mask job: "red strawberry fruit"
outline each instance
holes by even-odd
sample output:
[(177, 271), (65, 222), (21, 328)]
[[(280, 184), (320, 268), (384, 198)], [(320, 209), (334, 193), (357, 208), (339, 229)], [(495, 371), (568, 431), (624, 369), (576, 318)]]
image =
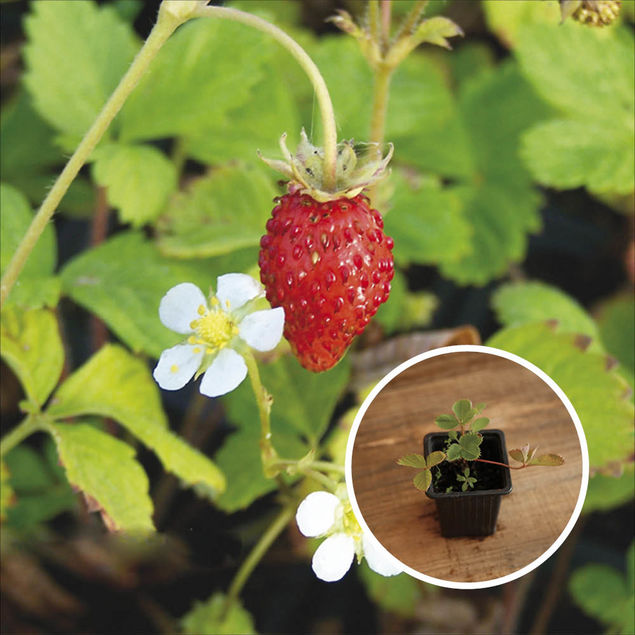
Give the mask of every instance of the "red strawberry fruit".
[[(321, 159), (320, 150), (310, 145), (304, 134), (292, 168), (290, 192), (278, 199), (266, 226), (267, 232), (261, 239), (259, 261), (261, 282), (265, 285), (267, 298), (273, 307), (283, 306), (285, 313), (285, 335), (301, 364), (309, 370), (316, 372), (327, 370), (338, 362), (356, 335), (361, 334), (380, 305), (388, 299), (394, 268), (392, 253), (393, 241), (383, 233), (383, 220), (379, 212), (369, 206), (369, 199), (361, 193), (360, 180), (364, 186), (373, 181), (384, 168), (389, 158), (371, 164), (367, 161), (361, 165), (362, 179), (355, 169), (358, 160), (349, 143), (341, 147), (338, 172), (349, 172), (347, 183), (336, 195), (325, 193), (313, 184), (307, 186), (306, 168), (312, 177)], [(316, 158), (316, 163), (310, 164), (305, 157)]]

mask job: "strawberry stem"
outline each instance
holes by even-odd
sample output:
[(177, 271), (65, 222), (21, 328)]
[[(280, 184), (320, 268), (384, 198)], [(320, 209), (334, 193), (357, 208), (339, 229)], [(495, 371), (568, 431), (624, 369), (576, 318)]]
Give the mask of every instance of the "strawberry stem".
[(525, 468), (527, 465), (516, 466), (512, 466), (501, 462), (494, 461), (477, 458), (478, 459), (473, 459), (474, 461), (479, 462), (491, 464), (509, 468), (510, 469), (516, 469), (516, 470)]
[(201, 17), (213, 17), (224, 18), (239, 22), (257, 29), (273, 37), (295, 58), (307, 75), (313, 86), (318, 100), (324, 137), (323, 141), (324, 149), (324, 186), (327, 191), (336, 189), (337, 134), (334, 111), (331, 99), (325, 82), (319, 70), (313, 61), (300, 45), (286, 33), (278, 27), (255, 15), (232, 8), (217, 6), (201, 6), (197, 10), (195, 15)]

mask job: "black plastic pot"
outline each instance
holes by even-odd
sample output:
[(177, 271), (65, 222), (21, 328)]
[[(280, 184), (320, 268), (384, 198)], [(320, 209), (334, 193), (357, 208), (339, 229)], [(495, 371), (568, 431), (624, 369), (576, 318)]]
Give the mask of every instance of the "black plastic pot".
[[(496, 524), (502, 496), (508, 494), (512, 491), (511, 477), (509, 468), (492, 466), (496, 488), (482, 490), (473, 490), (453, 492), (437, 491), (433, 482), (426, 492), (427, 496), (435, 500), (440, 521), (442, 537), (478, 537), (492, 535), (496, 530)], [(482, 431), (481, 458), (508, 464), (504, 434), (501, 430)], [(426, 434), (424, 438), (424, 455), (427, 456), (434, 451), (444, 449), (448, 435), (444, 432)]]

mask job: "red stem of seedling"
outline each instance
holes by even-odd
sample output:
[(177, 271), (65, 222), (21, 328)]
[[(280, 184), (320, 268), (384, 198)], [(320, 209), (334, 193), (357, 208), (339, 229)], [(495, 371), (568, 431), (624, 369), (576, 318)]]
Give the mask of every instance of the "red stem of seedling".
[(522, 469), (528, 466), (524, 465), (518, 466), (512, 466), (504, 463), (488, 460), (477, 458), (479, 459), (473, 459), (474, 461), (486, 463), (496, 465), (503, 467), (506, 467), (510, 469)]

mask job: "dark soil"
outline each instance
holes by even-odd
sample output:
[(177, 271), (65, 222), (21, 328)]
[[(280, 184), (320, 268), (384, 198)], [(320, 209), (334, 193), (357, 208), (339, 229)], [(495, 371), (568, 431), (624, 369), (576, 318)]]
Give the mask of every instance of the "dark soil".
[[(467, 491), (480, 490), (502, 489), (505, 485), (504, 478), (504, 468), (484, 463), (460, 459), (454, 462), (445, 461), (438, 466), (432, 469), (434, 491), (444, 493), (450, 485), (453, 491), (461, 491), (462, 481), (457, 480), (457, 475), (462, 475), (466, 466), (470, 468), (470, 476), (476, 478), (477, 482), (472, 489)], [(481, 446), (481, 459), (501, 461), (497, 440), (493, 438), (484, 437)], [(434, 450), (445, 450), (446, 445), (442, 437), (434, 440), (433, 445)]]

